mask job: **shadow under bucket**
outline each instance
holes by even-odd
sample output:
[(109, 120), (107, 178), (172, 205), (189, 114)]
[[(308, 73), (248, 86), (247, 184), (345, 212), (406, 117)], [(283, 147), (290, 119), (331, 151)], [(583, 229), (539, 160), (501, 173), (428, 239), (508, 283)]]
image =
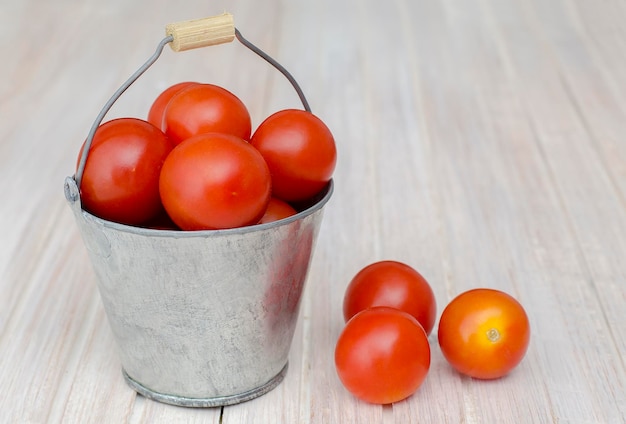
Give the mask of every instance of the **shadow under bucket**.
[(332, 180), (308, 208), (289, 218), (271, 223), (226, 230), (192, 231), (154, 230), (128, 226), (100, 219), (83, 210), (80, 203), (79, 190), (73, 177), (65, 180), (65, 195), (70, 204), (97, 277), (98, 287), (111, 329), (116, 340), (125, 378), (132, 388), (144, 396), (161, 402), (183, 406), (210, 407), (239, 403), (267, 393), (281, 382), (286, 372), (289, 351), (297, 320), (300, 302), (323, 213), (323, 207), (333, 194)]

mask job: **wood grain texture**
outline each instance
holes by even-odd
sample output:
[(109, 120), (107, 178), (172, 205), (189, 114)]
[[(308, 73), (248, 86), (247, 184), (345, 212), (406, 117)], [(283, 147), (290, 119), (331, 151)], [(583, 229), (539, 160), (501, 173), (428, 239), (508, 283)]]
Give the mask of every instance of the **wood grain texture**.
[[(626, 7), (620, 1), (562, 0), (394, 0), (389, 2), (279, 1), (254, 2), (249, 0), (207, 2), (125, 1), (39, 1), (2, 2), (0, 21), (0, 191), (0, 411), (0, 422), (166, 423), (617, 423), (626, 422), (626, 63)], [(249, 402), (224, 408), (191, 409), (159, 404), (137, 395), (124, 383), (117, 354), (87, 255), (62, 192), (63, 179), (73, 171), (78, 150), (100, 108), (124, 80), (154, 51), (166, 24), (224, 13), (233, 12), (236, 28), (289, 69), (304, 89), (313, 111), (331, 127), (339, 146), (335, 193), (326, 210), (296, 328), (287, 377), (274, 391)], [(361, 403), (344, 390), (334, 371), (333, 349), (343, 325), (341, 307), (345, 286), (362, 266), (379, 259), (397, 259), (416, 267), (432, 284), (440, 310), (458, 293), (474, 287), (494, 287), (511, 293), (525, 306), (532, 325), (531, 345), (524, 361), (508, 377), (486, 383), (460, 376), (448, 366), (431, 334), (432, 364), (428, 377), (415, 396), (385, 407)], [(124, 94), (109, 116), (146, 116), (151, 100), (168, 85), (185, 80), (209, 82), (229, 88), (248, 105), (255, 126), (276, 109), (299, 106), (297, 95), (282, 76), (237, 42), (183, 53), (165, 51), (158, 63)]]

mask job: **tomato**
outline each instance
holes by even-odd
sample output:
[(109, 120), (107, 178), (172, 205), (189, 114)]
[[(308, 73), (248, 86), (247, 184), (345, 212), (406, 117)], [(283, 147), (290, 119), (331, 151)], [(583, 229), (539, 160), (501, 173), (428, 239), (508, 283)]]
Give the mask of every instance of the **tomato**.
[(276, 198), (272, 197), (263, 216), (259, 222), (259, 224), (267, 223), (280, 220), (296, 214), (297, 212), (293, 207), (286, 202)]
[(195, 136), (184, 141), (175, 147), (164, 162), (160, 178), (160, 194), (165, 209), (176, 225), (185, 230), (221, 229), (238, 227), (257, 223), (264, 213), (271, 196), (271, 179), (267, 165), (258, 151), (247, 142), (240, 138), (231, 135), (218, 133), (207, 133)]
[(331, 178), (336, 164), (336, 148), (333, 136), (327, 126), (317, 117), (308, 111), (290, 109), (277, 112), (264, 120), (255, 131), (252, 137), (251, 142), (261, 153), (267, 162), (272, 175), (273, 195), (278, 198), (290, 202), (308, 199), (323, 189)]
[(172, 220), (163, 208), (162, 212), (143, 224), (142, 226), (146, 228), (154, 229), (159, 230), (165, 230), (176, 231), (180, 229)]
[(395, 261), (380, 261), (367, 266), (357, 273), (348, 285), (344, 298), (343, 309), (344, 318), (346, 321), (361, 310), (374, 306), (388, 306), (403, 310), (415, 317), (422, 326), (427, 334), (430, 334), (436, 320), (436, 300), (431, 287), (425, 278), (413, 268), (403, 263)]
[(412, 395), (421, 385), (425, 379), (430, 366), (430, 348), (427, 336), (422, 327), (413, 316), (397, 309), (386, 307), (374, 307), (360, 312), (349, 320), (339, 337), (335, 351), (335, 362), (337, 374), (345, 387), (355, 396), (370, 403), (387, 404), (399, 401)]
[(526, 352), (530, 338), (529, 320), (524, 309), (519, 302), (506, 293), (493, 289), (481, 288), (464, 292), (452, 300), (442, 312), (438, 329), (438, 339), (444, 357), (459, 372), (478, 379), (492, 379), (504, 376), (520, 363)]
[(188, 86), (198, 83), (192, 82), (181, 82), (171, 86), (162, 92), (155, 100), (151, 106), (148, 115), (147, 120), (158, 128), (163, 129), (163, 116), (165, 108), (173, 96)]
[(86, 162), (80, 188), (82, 205), (84, 209), (103, 219), (130, 225), (138, 225), (156, 216), (162, 209), (159, 193), (159, 173), (163, 163), (173, 146), (161, 130), (143, 120), (132, 118), (118, 118), (100, 125), (95, 134)]
[(163, 129), (168, 137), (176, 144), (195, 135), (212, 132), (216, 132), (230, 134), (246, 140), (250, 139), (251, 127), (251, 119), (248, 111), (243, 102), (232, 93), (221, 87), (210, 84), (193, 84), (183, 89), (174, 95), (168, 103), (164, 111), (163, 124)]

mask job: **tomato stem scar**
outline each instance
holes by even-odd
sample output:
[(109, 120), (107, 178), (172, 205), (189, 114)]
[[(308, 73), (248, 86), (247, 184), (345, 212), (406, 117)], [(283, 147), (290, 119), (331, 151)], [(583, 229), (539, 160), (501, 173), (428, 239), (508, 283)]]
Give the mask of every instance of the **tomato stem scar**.
[(492, 342), (497, 342), (500, 338), (500, 332), (495, 328), (490, 328), (486, 333), (488, 339)]

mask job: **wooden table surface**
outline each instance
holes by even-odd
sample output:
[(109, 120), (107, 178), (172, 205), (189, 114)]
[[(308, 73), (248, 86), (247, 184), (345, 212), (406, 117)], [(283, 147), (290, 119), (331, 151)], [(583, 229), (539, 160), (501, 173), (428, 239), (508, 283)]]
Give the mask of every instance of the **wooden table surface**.
[[(0, 423), (30, 423), (617, 423), (626, 422), (626, 29), (626, 4), (619, 0), (529, 0), (263, 1), (70, 1), (0, 0), (0, 240)], [(301, 308), (286, 379), (275, 390), (255, 400), (226, 408), (190, 409), (157, 403), (138, 395), (126, 385), (89, 260), (63, 192), (64, 177), (72, 175), (78, 150), (99, 110), (113, 92), (154, 51), (167, 23), (219, 14), (232, 11), (239, 31), (285, 65), (300, 83), (314, 111), (333, 130), (338, 146), (335, 193), (326, 209)], [(385, 407), (359, 402), (343, 388), (334, 370), (333, 348), (343, 325), (341, 306), (345, 286), (361, 267), (380, 259), (400, 260), (418, 269), (432, 284), (440, 310), (457, 294), (473, 287), (495, 287), (513, 295), (526, 307), (533, 331), (527, 357), (508, 377), (486, 382), (460, 376), (446, 363), (432, 333), (432, 365), (425, 383), (411, 398)], [(120, 100), (108, 116), (145, 116), (150, 103), (162, 89), (181, 80), (198, 80), (224, 86), (245, 100), (255, 125), (274, 110), (299, 106), (297, 96), (282, 76), (238, 43), (179, 53), (167, 49), (157, 63)]]

